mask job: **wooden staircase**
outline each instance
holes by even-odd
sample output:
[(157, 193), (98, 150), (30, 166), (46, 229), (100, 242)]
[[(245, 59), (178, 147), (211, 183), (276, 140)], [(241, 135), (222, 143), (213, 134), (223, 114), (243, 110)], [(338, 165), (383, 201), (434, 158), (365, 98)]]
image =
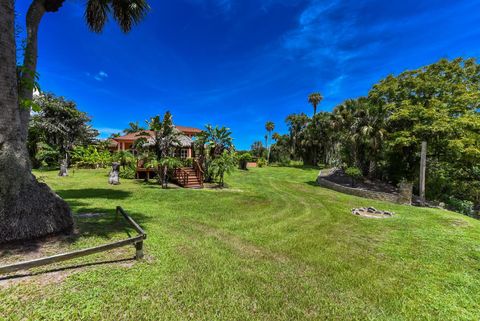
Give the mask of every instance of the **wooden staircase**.
[(174, 170), (174, 180), (181, 186), (185, 188), (203, 188), (203, 173), (192, 167), (181, 167), (183, 168), (178, 168)]

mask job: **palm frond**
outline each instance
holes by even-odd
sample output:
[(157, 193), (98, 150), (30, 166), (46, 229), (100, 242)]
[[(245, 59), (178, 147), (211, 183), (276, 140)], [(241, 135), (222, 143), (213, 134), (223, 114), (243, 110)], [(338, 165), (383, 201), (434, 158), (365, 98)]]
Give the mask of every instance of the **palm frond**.
[(88, 0), (85, 12), (85, 18), (88, 26), (92, 31), (97, 33), (101, 32), (108, 19), (108, 14), (110, 11), (109, 1), (105, 0)]
[(149, 4), (144, 0), (112, 0), (111, 3), (113, 11), (113, 16), (119, 25), (122, 31), (126, 33), (130, 31), (133, 25), (138, 24), (146, 15), (150, 8)]

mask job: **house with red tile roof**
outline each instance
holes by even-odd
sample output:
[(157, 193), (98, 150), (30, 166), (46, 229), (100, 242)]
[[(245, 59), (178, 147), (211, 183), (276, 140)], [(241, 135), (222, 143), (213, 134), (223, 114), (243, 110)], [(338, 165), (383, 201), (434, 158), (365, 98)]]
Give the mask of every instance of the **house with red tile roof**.
[[(175, 126), (176, 130), (180, 132), (179, 140), (180, 144), (175, 152), (175, 156), (179, 157), (183, 159), (190, 158), (194, 157), (193, 141), (195, 136), (202, 132), (199, 128), (180, 126)], [(154, 135), (154, 132), (148, 130), (146, 131), (131, 133), (121, 136), (115, 137), (110, 140), (110, 149), (113, 151), (134, 151), (133, 146), (136, 140), (140, 138), (145, 138), (152, 143)]]

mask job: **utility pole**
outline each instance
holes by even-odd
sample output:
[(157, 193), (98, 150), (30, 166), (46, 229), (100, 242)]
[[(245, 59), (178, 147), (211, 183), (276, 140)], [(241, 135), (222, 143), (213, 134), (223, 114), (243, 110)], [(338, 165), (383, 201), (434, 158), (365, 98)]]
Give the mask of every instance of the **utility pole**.
[(422, 140), (421, 149), (420, 172), (419, 189), (420, 199), (422, 203), (425, 203), (425, 187), (426, 167), (426, 162), (427, 146), (427, 142)]

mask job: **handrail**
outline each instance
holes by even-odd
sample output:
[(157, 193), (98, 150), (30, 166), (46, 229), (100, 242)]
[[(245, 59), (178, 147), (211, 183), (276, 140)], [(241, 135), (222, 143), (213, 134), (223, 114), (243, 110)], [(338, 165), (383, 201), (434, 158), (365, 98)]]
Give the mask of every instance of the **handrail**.
[(193, 161), (193, 163), (196, 174), (199, 179), (201, 185), (203, 186), (204, 174), (204, 172), (199, 163), (195, 158)]
[(134, 244), (136, 249), (136, 253), (135, 257), (137, 260), (143, 258), (143, 242), (147, 237), (147, 235), (141, 227), (118, 205), (116, 208), (116, 215), (117, 217), (119, 212), (137, 232), (137, 236), (114, 242), (94, 247), (51, 256), (3, 266), (0, 266), (0, 274), (10, 273), (16, 271), (23, 270), (72, 259), (106, 251), (132, 244)]
[(174, 174), (175, 172), (175, 177), (178, 182), (178, 183), (182, 184), (180, 180), (180, 177), (183, 181), (183, 186), (186, 186), (188, 183), (189, 178), (189, 174), (181, 168), (176, 168)]

